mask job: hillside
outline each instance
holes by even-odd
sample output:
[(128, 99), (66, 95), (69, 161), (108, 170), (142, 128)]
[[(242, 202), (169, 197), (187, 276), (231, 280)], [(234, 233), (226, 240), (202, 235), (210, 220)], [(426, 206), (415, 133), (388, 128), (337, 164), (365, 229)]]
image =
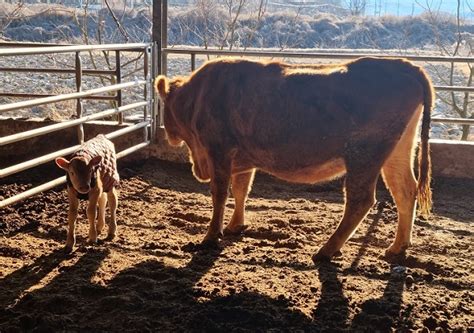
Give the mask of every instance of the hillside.
[[(397, 17), (393, 16), (371, 17), (337, 16), (325, 13), (307, 14), (302, 12), (286, 11), (267, 12), (260, 17), (250, 11), (242, 13), (233, 25), (228, 13), (221, 8), (198, 8), (190, 5), (189, 7), (171, 7), (169, 13), (169, 45), (178, 44), (227, 47), (274, 47), (282, 49), (293, 48), (367, 48), (386, 49), (427, 48), (438, 44), (449, 45), (455, 42), (459, 36), (455, 19), (447, 15), (438, 15), (435, 20), (428, 15)], [(91, 43), (100, 42), (130, 42), (150, 40), (151, 22), (149, 8), (113, 12), (126, 31), (121, 33), (110, 12), (105, 10), (85, 12), (81, 10), (60, 6), (32, 5), (25, 8), (13, 19), (8, 19), (8, 13), (15, 9), (12, 5), (0, 4), (0, 29), (3, 33), (3, 38), (10, 40), (40, 42), (83, 42), (87, 39)], [(471, 39), (474, 34), (474, 22), (464, 22), (460, 28), (461, 36), (467, 40)]]

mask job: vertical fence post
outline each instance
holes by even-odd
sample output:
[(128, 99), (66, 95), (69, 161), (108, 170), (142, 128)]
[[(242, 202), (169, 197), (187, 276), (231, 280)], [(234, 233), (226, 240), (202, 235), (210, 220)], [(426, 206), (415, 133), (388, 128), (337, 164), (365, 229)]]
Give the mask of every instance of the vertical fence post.
[[(120, 84), (121, 82), (121, 66), (120, 51), (116, 49), (115, 54), (116, 65), (115, 72), (116, 80), (116, 84)], [(117, 90), (116, 97), (116, 107), (118, 108), (122, 106), (122, 90), (120, 89), (121, 90)], [(118, 116), (118, 122), (120, 126), (123, 122), (123, 117), (124, 119), (123, 113), (119, 113)]]
[[(151, 71), (152, 79), (153, 80), (160, 74), (162, 73), (161, 65), (162, 49), (161, 41), (162, 11), (162, 0), (153, 0), (153, 9), (152, 32), (152, 67)], [(156, 131), (157, 125), (160, 126), (162, 125), (161, 118), (162, 120), (161, 111), (159, 105), (159, 100), (156, 94), (155, 89), (152, 89), (152, 113), (153, 117), (152, 122), (152, 140), (155, 141), (156, 139)]]
[[(81, 93), (82, 89), (82, 61), (80, 56), (80, 52), (76, 52), (75, 55), (75, 75), (76, 91)], [(82, 117), (83, 113), (83, 106), (81, 98), (76, 99), (76, 115), (78, 119)], [(81, 124), (77, 126), (78, 143), (80, 144), (84, 143), (84, 132), (83, 125)]]
[(194, 71), (195, 69), (195, 65), (196, 55), (195, 53), (191, 53), (191, 71)]
[[(148, 111), (150, 104), (148, 97), (149, 97), (149, 90), (151, 85), (149, 71), (149, 47), (145, 47), (143, 51), (144, 59), (144, 78), (146, 82), (143, 93), (144, 95), (144, 100), (148, 102), (144, 107), (143, 112), (143, 120), (146, 121), (148, 120)], [(147, 141), (148, 139), (148, 127), (144, 127), (144, 140)], [(152, 131), (152, 128), (149, 129)]]
[[(167, 35), (168, 11), (168, 0), (162, 0), (162, 13), (161, 28), (162, 48), (167, 48), (168, 44), (167, 45), (168, 40)], [(167, 76), (167, 55), (166, 53), (162, 53), (162, 73)]]

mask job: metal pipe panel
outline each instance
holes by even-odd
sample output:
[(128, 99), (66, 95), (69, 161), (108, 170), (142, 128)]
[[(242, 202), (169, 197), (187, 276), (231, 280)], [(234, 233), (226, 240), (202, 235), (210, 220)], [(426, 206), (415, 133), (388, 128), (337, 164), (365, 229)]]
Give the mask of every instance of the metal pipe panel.
[(146, 80), (136, 80), (136, 81), (113, 85), (89, 90), (80, 92), (65, 94), (54, 96), (25, 101), (0, 105), (0, 113), (2, 112), (11, 111), (43, 104), (46, 104), (85, 97), (106, 92), (132, 87), (134, 86), (146, 84)]

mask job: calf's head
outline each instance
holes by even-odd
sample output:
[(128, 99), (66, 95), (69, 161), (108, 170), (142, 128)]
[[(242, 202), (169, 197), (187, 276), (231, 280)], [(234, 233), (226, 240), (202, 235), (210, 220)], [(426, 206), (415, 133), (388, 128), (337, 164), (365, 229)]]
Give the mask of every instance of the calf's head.
[(72, 158), (69, 162), (67, 159), (60, 157), (55, 160), (56, 164), (61, 168), (67, 171), (68, 174), (73, 187), (79, 193), (84, 194), (88, 193), (91, 189), (91, 182), (93, 175), (96, 170), (96, 166), (101, 162), (102, 158), (101, 156), (95, 156), (88, 162), (80, 157)]
[(177, 88), (182, 84), (183, 80), (179, 78), (178, 79), (168, 80), (165, 76), (161, 75), (156, 78), (155, 83), (155, 88), (160, 97), (160, 98), (164, 105), (164, 111), (163, 115), (164, 125), (167, 137), (168, 142), (173, 146), (178, 146), (182, 145), (184, 139), (181, 132), (177, 118), (175, 107), (174, 105), (175, 101), (175, 96)]

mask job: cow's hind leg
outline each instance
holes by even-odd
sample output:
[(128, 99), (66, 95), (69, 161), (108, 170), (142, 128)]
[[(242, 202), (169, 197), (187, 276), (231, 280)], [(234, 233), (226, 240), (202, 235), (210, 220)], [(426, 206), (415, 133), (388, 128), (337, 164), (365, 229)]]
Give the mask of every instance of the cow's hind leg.
[(235, 206), (233, 214), (231, 220), (225, 229), (224, 234), (228, 235), (237, 234), (241, 233), (245, 228), (245, 203), (253, 181), (255, 172), (255, 168), (249, 172), (237, 174), (232, 176), (232, 193), (234, 197), (235, 201)]
[(409, 247), (411, 240), (412, 229), (416, 207), (416, 202), (417, 182), (414, 175), (413, 168), (413, 153), (417, 128), (417, 123), (419, 118), (419, 114), (415, 114), (394, 150), (384, 164), (382, 170), (382, 176), (396, 204), (398, 213), (398, 225), (396, 237), (393, 243), (387, 250), (387, 255), (394, 255), (402, 253)]
[(345, 183), (345, 207), (343, 217), (336, 230), (324, 246), (313, 257), (313, 261), (316, 263), (320, 261), (330, 260), (336, 254), (355, 231), (359, 224), (366, 215), (375, 202), (375, 188), (380, 170), (375, 168), (366, 169), (359, 167), (357, 168), (348, 168)]
[(110, 219), (108, 225), (108, 229), (107, 240), (112, 240), (115, 238), (117, 226), (116, 215), (116, 213), (118, 205), (118, 193), (116, 189), (117, 188), (113, 188), (107, 193), (108, 203), (109, 201)]

